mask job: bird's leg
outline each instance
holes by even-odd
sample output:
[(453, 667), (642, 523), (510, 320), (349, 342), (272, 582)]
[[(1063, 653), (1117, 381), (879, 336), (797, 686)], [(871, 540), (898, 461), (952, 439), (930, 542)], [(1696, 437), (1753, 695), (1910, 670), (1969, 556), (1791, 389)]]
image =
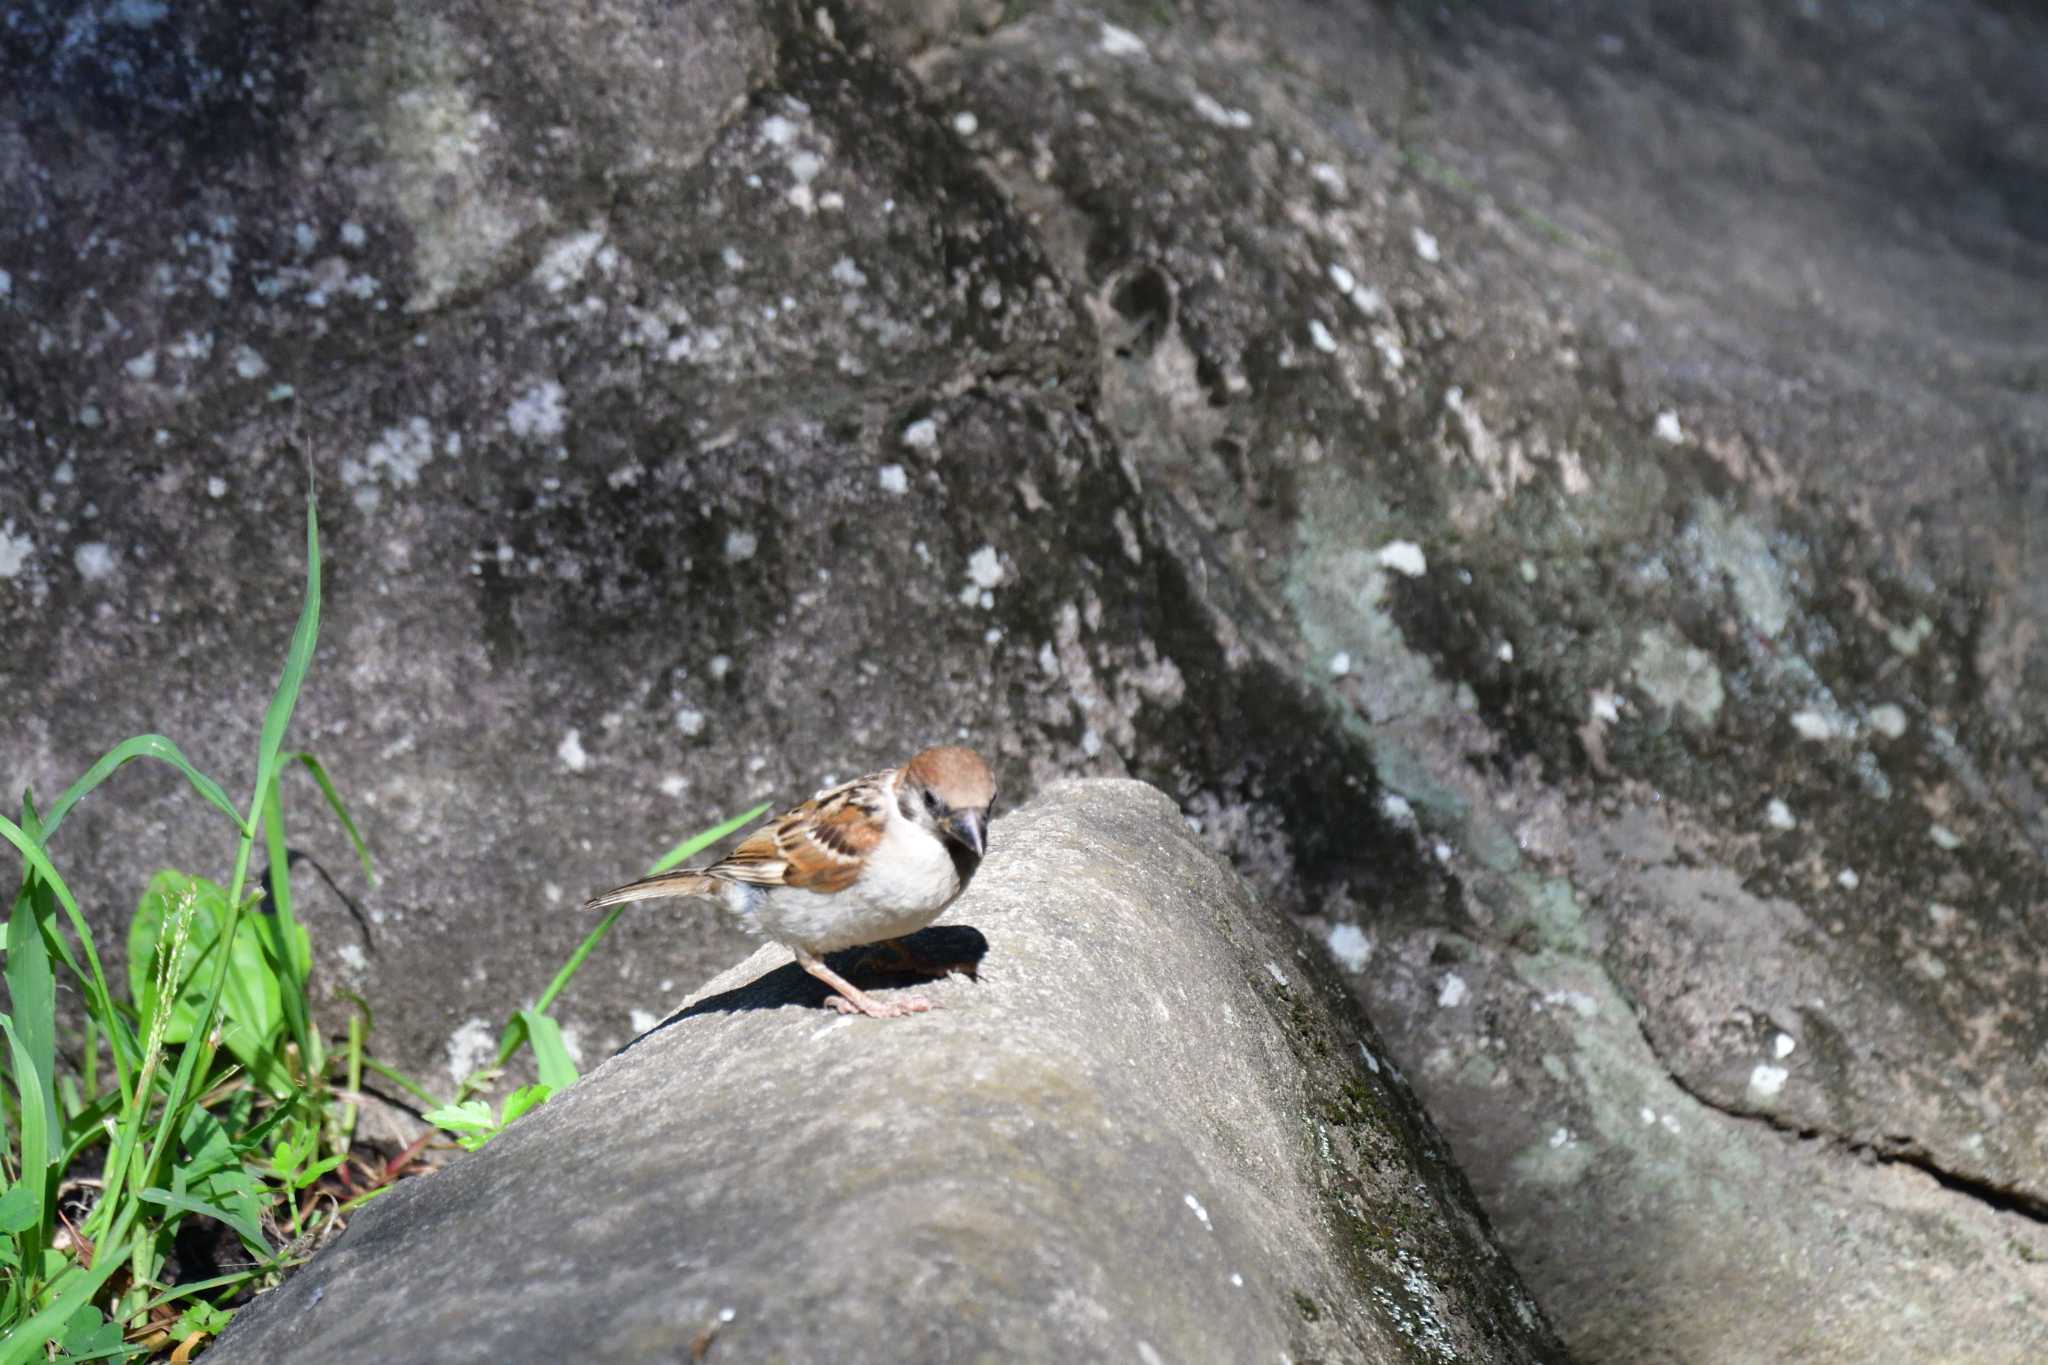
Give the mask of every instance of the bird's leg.
[(923, 997), (913, 997), (899, 1001), (881, 1002), (861, 991), (808, 951), (792, 946), (796, 960), (803, 969), (824, 983), (836, 994), (827, 997), (826, 1004), (843, 1014), (858, 1012), (876, 1018), (892, 1018), (931, 1010), (931, 1002)]

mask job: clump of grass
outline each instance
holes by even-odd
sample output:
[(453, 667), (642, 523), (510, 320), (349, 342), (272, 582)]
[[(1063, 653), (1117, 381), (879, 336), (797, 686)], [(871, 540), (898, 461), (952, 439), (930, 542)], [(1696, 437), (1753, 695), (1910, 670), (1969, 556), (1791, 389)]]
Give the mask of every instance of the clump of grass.
[[(276, 1280), (407, 1168), (426, 1138), (393, 1160), (372, 1164), (351, 1149), (366, 1069), (419, 1098), (431, 1121), (472, 1150), (577, 1077), (550, 1007), (618, 916), (616, 909), (586, 938), (536, 1002), (511, 1014), (492, 1065), (465, 1080), (447, 1101), (365, 1052), (371, 1012), (360, 999), (337, 1046), (314, 1026), (310, 1004), (311, 940), (294, 913), (283, 803), (284, 775), (297, 768), (313, 781), (374, 881), (369, 851), (326, 771), (312, 754), (287, 751), (284, 738), (317, 642), (321, 594), (317, 505), (308, 487), (304, 603), (261, 730), (249, 803), (240, 808), (163, 735), (140, 735), (112, 748), (43, 813), (25, 792), (18, 822), (0, 816), (0, 835), (21, 854), (24, 875), (6, 926), (0, 1086), (0, 1365), (109, 1359), (168, 1352), (177, 1362), (226, 1325), (234, 1305)], [(67, 813), (128, 761), (165, 762), (226, 818), (237, 845), (227, 886), (171, 869), (152, 878), (129, 924), (127, 989), (119, 999), (108, 982), (92, 931), (47, 850)], [(59, 1071), (56, 995), (60, 969), (79, 986), (85, 1008), (76, 1064)], [(533, 1048), (540, 1083), (514, 1091), (496, 1112), (481, 1098), (522, 1045)], [(181, 1240), (196, 1231), (230, 1243), (216, 1274), (193, 1279), (178, 1257)], [(690, 840), (656, 865), (662, 870), (757, 818), (765, 806)], [(268, 876), (249, 874), (259, 839), (268, 861)]]

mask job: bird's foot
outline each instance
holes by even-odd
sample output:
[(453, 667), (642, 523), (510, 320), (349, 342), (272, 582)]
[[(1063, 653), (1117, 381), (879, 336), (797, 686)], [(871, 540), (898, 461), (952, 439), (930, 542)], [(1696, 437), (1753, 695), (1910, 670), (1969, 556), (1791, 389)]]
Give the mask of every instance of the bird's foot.
[(922, 996), (886, 1002), (874, 999), (829, 968), (821, 959), (801, 948), (793, 948), (797, 961), (802, 968), (827, 986), (832, 993), (826, 996), (826, 1004), (843, 1014), (859, 1013), (876, 1018), (894, 1018), (932, 1010), (933, 1004)]
[(842, 994), (827, 995), (825, 1004), (842, 1015), (862, 1014), (876, 1018), (895, 1018), (929, 1011), (935, 1007), (931, 1001), (920, 995), (891, 1001), (882, 1001), (857, 990), (852, 999)]

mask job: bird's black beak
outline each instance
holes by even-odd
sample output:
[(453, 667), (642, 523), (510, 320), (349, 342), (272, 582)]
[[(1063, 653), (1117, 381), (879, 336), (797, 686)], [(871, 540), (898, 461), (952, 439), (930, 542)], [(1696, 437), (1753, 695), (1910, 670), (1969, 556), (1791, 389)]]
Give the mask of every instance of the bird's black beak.
[(968, 849), (979, 859), (985, 852), (985, 812), (976, 808), (952, 812), (943, 822), (944, 831), (948, 836)]

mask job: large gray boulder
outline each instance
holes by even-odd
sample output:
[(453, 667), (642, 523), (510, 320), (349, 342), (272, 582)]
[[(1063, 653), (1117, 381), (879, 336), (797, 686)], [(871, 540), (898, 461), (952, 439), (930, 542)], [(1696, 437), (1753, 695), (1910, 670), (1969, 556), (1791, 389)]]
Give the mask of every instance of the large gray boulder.
[[(1069, 774), (1138, 775), (1167, 790), (1272, 905), (1308, 924), (1370, 1007), (1566, 1340), (1588, 1359), (2036, 1359), (2048, 1352), (2048, 1189), (2038, 957), (2048, 843), (2048, 403), (2038, 301), (2048, 268), (2042, 19), (2002, 3), (1572, 5), (1533, 24), (1525, 4), (760, 4), (187, 4), (29, 2), (0, 37), (0, 178), (23, 202), (0, 220), (0, 636), (0, 777), (50, 793), (126, 733), (162, 729), (237, 789), (294, 608), (302, 452), (317, 472), (330, 554), (327, 626), (296, 736), (330, 763), (380, 855), (381, 884), (362, 887), (334, 830), (302, 817), (292, 831), (364, 906), (367, 930), (317, 883), (302, 898), (323, 980), (376, 1002), (378, 1053), (450, 1086), (585, 932), (572, 906), (717, 816), (964, 735), (992, 754), (1012, 794)], [(225, 863), (226, 830), (164, 773), (130, 772), (78, 810), (53, 850), (110, 938), (155, 865)], [(735, 956), (745, 941), (716, 916), (632, 917), (561, 1003), (570, 1042), (592, 1062), (638, 1030), (636, 1009)]]
[(932, 1014), (889, 1021), (836, 1017), (783, 949), (767, 947), (692, 994), (669, 1019), (482, 1150), (371, 1205), (301, 1272), (243, 1312), (207, 1358), (216, 1362), (675, 1360), (1551, 1361), (1562, 1352), (1489, 1236), (1454, 1164), (1348, 996), (1293, 928), (1259, 909), (1236, 876), (1194, 837), (1174, 803), (1141, 783), (1099, 781), (1059, 785), (993, 826), (990, 859), (944, 923), (917, 936), (936, 960), (963, 957), (979, 970), (938, 985)]

